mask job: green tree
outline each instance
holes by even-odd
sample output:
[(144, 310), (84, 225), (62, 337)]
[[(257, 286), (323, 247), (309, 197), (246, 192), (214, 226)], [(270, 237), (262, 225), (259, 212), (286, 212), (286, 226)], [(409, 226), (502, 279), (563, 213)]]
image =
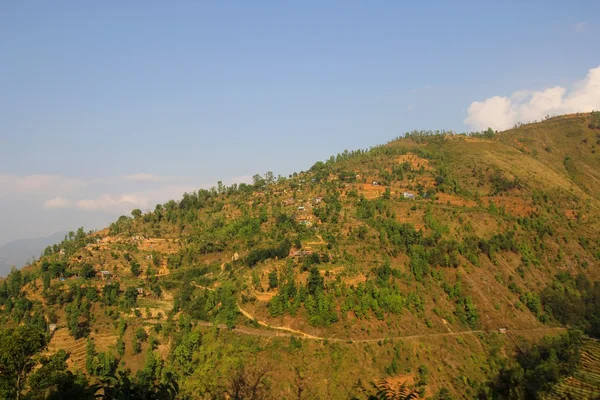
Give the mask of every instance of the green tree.
[(141, 271), (141, 267), (139, 263), (135, 260), (131, 260), (130, 263), (130, 269), (133, 276), (137, 277), (140, 275)]
[(307, 289), (309, 293), (314, 296), (318, 291), (324, 291), (324, 279), (321, 275), (319, 270), (316, 266), (312, 266), (310, 270), (307, 283)]
[(272, 289), (277, 288), (278, 286), (278, 275), (276, 270), (272, 270), (269, 274), (268, 276), (269, 284), (269, 288)]
[(90, 279), (94, 277), (95, 276), (95, 272), (93, 267), (91, 264), (85, 263), (81, 268), (80, 272), (80, 276), (85, 279)]
[(14, 328), (10, 328), (0, 331), (0, 398), (9, 399), (20, 399), (26, 387), (27, 382), (27, 378), (40, 361), (40, 353), (47, 348), (48, 336), (42, 331), (30, 325), (25, 325)]

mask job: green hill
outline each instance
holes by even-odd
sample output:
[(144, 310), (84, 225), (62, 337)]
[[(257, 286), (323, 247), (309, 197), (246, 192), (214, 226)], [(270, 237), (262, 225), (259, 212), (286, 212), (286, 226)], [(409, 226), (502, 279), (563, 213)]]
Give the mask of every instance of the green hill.
[(99, 232), (78, 232), (60, 244), (47, 248), (39, 262), (11, 275), (0, 285), (1, 321), (8, 326), (25, 323), (45, 328), (48, 323), (57, 324), (48, 348), (71, 351), (68, 367), (85, 371), (91, 384), (116, 373), (117, 365), (143, 387), (153, 387), (164, 396), (175, 380), (180, 398), (237, 398), (231, 391), (240, 390), (244, 398), (283, 398), (346, 398), (357, 393), (356, 383), (384, 379), (390, 384), (405, 383), (424, 396), (474, 397), (515, 351), (518, 336), (530, 341), (576, 326), (594, 337), (600, 333), (600, 234), (600, 134), (598, 113), (561, 116), (499, 133), (490, 131), (468, 135), (415, 131), (386, 144), (366, 150), (345, 151), (289, 177), (255, 175), (254, 182), (188, 193), (145, 214), (136, 209)]

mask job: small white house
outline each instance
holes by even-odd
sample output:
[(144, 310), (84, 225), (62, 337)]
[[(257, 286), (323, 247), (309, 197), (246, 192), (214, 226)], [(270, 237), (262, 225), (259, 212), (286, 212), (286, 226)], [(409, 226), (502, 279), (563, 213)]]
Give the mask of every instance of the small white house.
[(111, 272), (106, 270), (101, 270), (103, 271), (100, 271), (101, 278), (104, 280), (108, 279), (112, 277), (112, 273)]
[(372, 184), (373, 186), (377, 186), (380, 184), (376, 181), (373, 181)]
[(412, 193), (407, 192), (403, 192), (403, 197), (406, 199), (411, 199), (411, 200), (415, 198), (415, 195)]
[(305, 209), (305, 207), (303, 206), (299, 206), (298, 209), (298, 211), (304, 211)]

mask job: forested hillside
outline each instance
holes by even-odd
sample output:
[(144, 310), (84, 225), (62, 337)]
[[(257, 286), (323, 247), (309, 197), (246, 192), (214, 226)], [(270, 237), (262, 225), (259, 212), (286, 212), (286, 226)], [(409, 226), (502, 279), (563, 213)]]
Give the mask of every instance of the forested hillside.
[[(600, 335), (600, 113), (559, 116), (498, 133), (491, 130), (469, 134), (417, 131), (368, 150), (345, 151), (291, 176), (255, 175), (253, 183), (190, 192), (147, 213), (135, 210), (99, 232), (72, 231), (63, 242), (47, 248), (39, 260), (20, 271), (14, 270), (0, 285), (0, 388), (1, 398), (90, 398), (94, 393), (109, 398), (253, 398), (322, 399), (374, 398), (388, 389), (429, 398), (529, 398), (568, 395), (593, 399), (598, 355), (594, 339)], [(568, 389), (573, 379), (586, 383), (585, 390)], [(526, 388), (512, 391), (511, 384)]]

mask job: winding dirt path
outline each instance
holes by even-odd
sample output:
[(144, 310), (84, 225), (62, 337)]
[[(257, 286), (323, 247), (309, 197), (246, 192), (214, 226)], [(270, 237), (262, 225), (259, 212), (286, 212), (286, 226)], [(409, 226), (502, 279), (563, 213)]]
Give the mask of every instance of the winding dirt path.
[[(427, 338), (454, 336), (458, 336), (493, 333), (497, 332), (497, 330), (471, 330), (452, 332), (434, 333), (411, 335), (390, 336), (364, 339), (324, 337), (312, 335), (308, 333), (285, 326), (275, 326), (259, 320), (249, 312), (243, 309), (237, 301), (236, 304), (238, 311), (250, 320), (254, 321), (259, 325), (270, 330), (242, 326), (233, 328), (233, 332), (254, 336), (267, 337), (290, 337), (294, 336), (310, 340), (317, 340), (335, 342), (369, 343), (387, 340), (411, 340)], [(519, 329), (511, 329), (507, 331), (508, 336), (524, 332), (540, 332), (565, 331), (567, 328), (559, 327), (540, 327), (542, 328)], [(207, 327), (217, 326), (221, 329), (227, 329), (226, 324), (216, 324), (211, 322), (199, 321), (199, 325)], [(190, 283), (197, 288), (213, 291), (215, 289), (199, 285), (194, 280)]]
[[(497, 332), (497, 330), (488, 331), (482, 330), (471, 330), (455, 332), (434, 333), (426, 334), (393, 336), (363, 339), (323, 337), (313, 335), (284, 326), (273, 326), (257, 319), (251, 314), (245, 310), (236, 302), (239, 311), (247, 318), (256, 321), (259, 325), (281, 332), (271, 332), (275, 335), (264, 335), (270, 332), (254, 328), (240, 327), (232, 330), (246, 334), (261, 336), (282, 336), (286, 337), (293, 336), (299, 336), (305, 339), (314, 340), (319, 340), (337, 342), (352, 342), (363, 343), (376, 342), (388, 339), (412, 340), (416, 339), (452, 336), (472, 335), (480, 333), (485, 333)], [(520, 329), (510, 330), (506, 333), (511, 334), (523, 332), (548, 331), (563, 331), (567, 328), (559, 327), (544, 327), (540, 328)]]
[(281, 331), (289, 332), (291, 334), (295, 334), (307, 339), (316, 340), (327, 340), (324, 338), (316, 336), (297, 330), (288, 327), (278, 326), (272, 326), (264, 322), (257, 319), (252, 315), (240, 307), (239, 303), (236, 303), (239, 311), (245, 316), (249, 319), (256, 321), (260, 325), (269, 328)]

